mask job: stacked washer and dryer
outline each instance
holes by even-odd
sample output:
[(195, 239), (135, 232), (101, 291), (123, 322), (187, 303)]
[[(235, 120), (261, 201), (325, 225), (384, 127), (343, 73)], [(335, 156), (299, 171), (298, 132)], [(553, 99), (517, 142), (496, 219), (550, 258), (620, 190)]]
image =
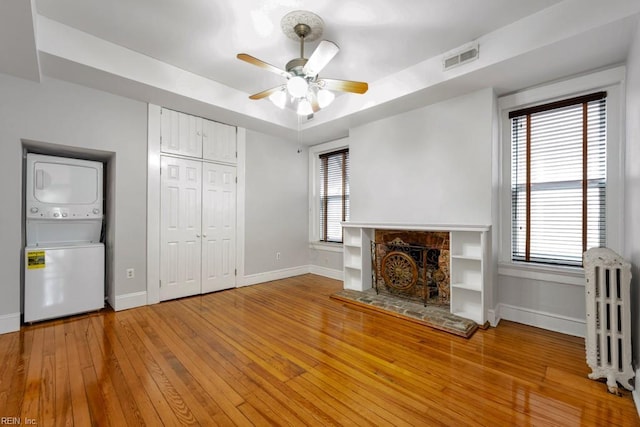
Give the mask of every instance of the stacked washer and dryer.
[(105, 262), (104, 245), (101, 241), (103, 218), (103, 165), (99, 162), (28, 153), (26, 164), (26, 235), (24, 287), (24, 322), (31, 322), (61, 317), (100, 309), (104, 307), (104, 268)]

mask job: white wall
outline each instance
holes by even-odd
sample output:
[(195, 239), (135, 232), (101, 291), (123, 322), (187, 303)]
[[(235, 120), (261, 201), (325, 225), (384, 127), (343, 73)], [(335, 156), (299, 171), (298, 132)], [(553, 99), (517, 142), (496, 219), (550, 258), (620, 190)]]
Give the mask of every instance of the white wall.
[(624, 79), (625, 72), (624, 67), (613, 67), (541, 85), (502, 97), (498, 100), (501, 119), (501, 157), (503, 161), (500, 184), (500, 227), (498, 276), (497, 280), (496, 317), (583, 337), (586, 332), (585, 314), (584, 271), (580, 268), (558, 267), (511, 262), (511, 223), (510, 156), (510, 133), (508, 111), (557, 99), (566, 98), (599, 90), (607, 91), (607, 177), (608, 181), (607, 198), (607, 245), (618, 252), (622, 251), (622, 235), (623, 217), (622, 213), (623, 187), (621, 146), (623, 142), (621, 125), (624, 121), (622, 115), (621, 83)]
[[(290, 141), (247, 130), (246, 137), (245, 220), (245, 255), (244, 274), (249, 277), (246, 281), (251, 283), (308, 271), (309, 258), (308, 237), (308, 156), (306, 147), (301, 147), (294, 141)], [(280, 259), (275, 258), (279, 251)]]
[(633, 326), (634, 333), (632, 339), (634, 347), (633, 351), (636, 370), (640, 370), (640, 27), (639, 27), (632, 42), (627, 63), (626, 145), (625, 158), (625, 231), (626, 237), (624, 255), (632, 264), (632, 283), (631, 287), (634, 304), (632, 304)]
[(579, 284), (570, 279), (565, 282), (545, 280), (534, 278), (517, 277), (506, 275), (501, 272), (498, 277), (497, 299), (499, 314), (501, 318), (578, 336), (584, 336), (586, 332), (585, 313), (585, 299), (583, 279), (579, 279)]
[[(497, 211), (499, 193), (500, 153), (498, 145), (497, 109), (493, 92), (490, 88), (352, 129), (349, 138), (351, 169), (351, 220), (355, 222), (388, 222), (434, 224), (491, 224), (496, 257), (500, 230)], [(543, 274), (530, 277), (520, 274), (513, 276), (505, 270), (500, 276), (493, 276), (492, 285), (494, 293), (487, 298), (491, 309), (498, 309), (496, 316), (575, 335), (583, 335), (585, 314), (583, 278), (561, 277), (559, 282)]]
[(338, 251), (333, 251), (315, 248), (309, 248), (309, 263), (311, 268), (311, 272), (333, 278), (341, 281), (343, 277), (343, 254), (342, 250)]
[(474, 93), (435, 104), (381, 120), (353, 129), (350, 133), (349, 144), (351, 168), (351, 222), (394, 222), (401, 223), (490, 225), (492, 220), (492, 157), (493, 91), (488, 88)]
[[(50, 79), (37, 83), (0, 74), (0, 166), (5, 184), (0, 187), (0, 199), (4, 205), (0, 212), (0, 303), (0, 333), (19, 327), (22, 244), (22, 140), (61, 145), (80, 150), (99, 150), (110, 154), (115, 167), (110, 168), (112, 183), (112, 208), (110, 220), (112, 240), (108, 252), (113, 255), (111, 278), (116, 295), (144, 291), (146, 286), (145, 276), (146, 262), (145, 240), (146, 196), (146, 104), (94, 90)], [(137, 273), (134, 279), (125, 279), (125, 270), (133, 266)]]

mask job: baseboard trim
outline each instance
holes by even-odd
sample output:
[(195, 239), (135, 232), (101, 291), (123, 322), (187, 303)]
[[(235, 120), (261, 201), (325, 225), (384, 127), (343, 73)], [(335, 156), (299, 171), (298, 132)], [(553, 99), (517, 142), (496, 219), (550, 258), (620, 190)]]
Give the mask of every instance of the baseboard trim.
[(640, 369), (637, 369), (635, 373), (636, 384), (635, 387), (634, 391), (632, 393), (633, 398), (636, 408), (639, 418), (640, 416), (640, 392), (639, 388), (640, 384), (639, 385), (640, 377)]
[(496, 327), (499, 323), (501, 319), (499, 313), (499, 307), (494, 310), (495, 309), (491, 309), (487, 310), (487, 319), (492, 327)]
[(310, 273), (333, 279), (342, 281), (344, 276), (343, 274), (343, 270), (338, 270), (320, 266), (314, 265), (309, 265), (309, 271)]
[(308, 265), (295, 267), (248, 275), (246, 275), (237, 281), (237, 287), (243, 287), (287, 278), (310, 273), (310, 269)]
[(0, 334), (15, 332), (20, 330), (20, 325), (21, 313), (11, 313), (10, 314), (0, 315)]
[(501, 303), (497, 305), (495, 319), (502, 319), (512, 321), (553, 331), (584, 338), (586, 334), (586, 321), (582, 319), (574, 318), (522, 307), (520, 307)]
[(143, 306), (147, 305), (147, 292), (145, 291), (138, 292), (121, 295), (115, 297), (115, 303), (112, 308), (116, 311), (120, 311)]

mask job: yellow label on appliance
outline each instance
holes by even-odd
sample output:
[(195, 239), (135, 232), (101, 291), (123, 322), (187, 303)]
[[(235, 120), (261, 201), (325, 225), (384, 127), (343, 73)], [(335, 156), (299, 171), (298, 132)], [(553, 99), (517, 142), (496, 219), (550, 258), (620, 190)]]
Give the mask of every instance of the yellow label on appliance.
[(40, 269), (45, 268), (45, 251), (29, 251), (27, 254), (27, 269)]

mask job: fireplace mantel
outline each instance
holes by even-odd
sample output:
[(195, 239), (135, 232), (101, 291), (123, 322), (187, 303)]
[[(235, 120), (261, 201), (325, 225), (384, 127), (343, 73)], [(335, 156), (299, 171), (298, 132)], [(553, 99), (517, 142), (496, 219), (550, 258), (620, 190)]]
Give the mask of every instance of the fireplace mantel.
[(443, 224), (416, 224), (373, 222), (343, 222), (342, 224), (343, 228), (383, 229), (394, 230), (405, 230), (428, 231), (447, 231), (445, 232), (458, 231), (483, 232), (490, 231), (491, 227), (490, 225), (465, 225)]
[(403, 230), (450, 232), (450, 268), (451, 282), (450, 286), (451, 298), (450, 309), (452, 313), (473, 320), (483, 326), (487, 321), (487, 302), (491, 300), (491, 265), (489, 261), (491, 254), (490, 225), (414, 224), (375, 222), (343, 222), (344, 260), (344, 288), (359, 291), (364, 291), (372, 287), (371, 242), (374, 238), (375, 230)]

